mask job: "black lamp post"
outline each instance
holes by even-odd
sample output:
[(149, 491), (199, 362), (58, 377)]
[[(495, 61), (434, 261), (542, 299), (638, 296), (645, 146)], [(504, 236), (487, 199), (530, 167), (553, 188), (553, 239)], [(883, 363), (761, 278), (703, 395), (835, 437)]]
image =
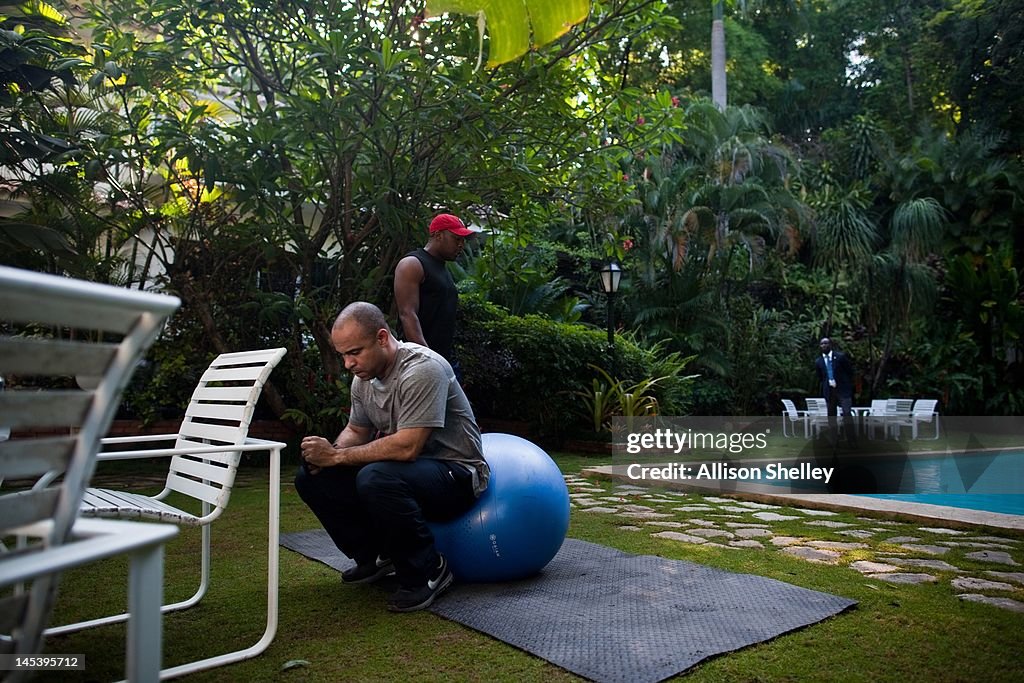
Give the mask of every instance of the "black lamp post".
[(614, 296), (618, 290), (622, 272), (618, 262), (611, 261), (600, 270), (602, 290), (607, 294), (607, 310), (606, 315), (607, 319), (608, 339), (608, 343), (611, 350), (614, 351)]

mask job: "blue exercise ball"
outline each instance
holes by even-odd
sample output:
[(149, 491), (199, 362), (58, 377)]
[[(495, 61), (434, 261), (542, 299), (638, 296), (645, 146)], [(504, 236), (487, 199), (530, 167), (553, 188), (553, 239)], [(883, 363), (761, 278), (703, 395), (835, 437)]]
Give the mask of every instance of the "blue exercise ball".
[(490, 582), (516, 580), (536, 574), (555, 556), (564, 541), (569, 525), (570, 508), (568, 490), (560, 470), (546, 452), (528, 440), (510, 434), (488, 433), (482, 435), (483, 453), (491, 472), (488, 487), (471, 509), (456, 519), (442, 523), (429, 523), (438, 550), (446, 556), (457, 580), (469, 582)]

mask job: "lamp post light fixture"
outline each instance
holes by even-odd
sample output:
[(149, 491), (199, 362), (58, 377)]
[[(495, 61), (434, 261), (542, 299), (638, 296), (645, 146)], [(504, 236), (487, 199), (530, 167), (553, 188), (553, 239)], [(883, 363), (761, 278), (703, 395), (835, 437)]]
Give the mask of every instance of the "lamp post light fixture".
[(607, 316), (608, 344), (614, 350), (614, 297), (619, 287), (622, 272), (618, 263), (614, 261), (610, 261), (600, 271), (602, 289), (608, 296), (606, 318)]

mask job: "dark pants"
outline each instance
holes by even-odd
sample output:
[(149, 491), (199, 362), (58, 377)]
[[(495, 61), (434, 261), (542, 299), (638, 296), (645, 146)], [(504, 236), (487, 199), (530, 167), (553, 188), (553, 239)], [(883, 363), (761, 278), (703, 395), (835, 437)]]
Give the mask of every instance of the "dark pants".
[(838, 430), (837, 416), (840, 408), (843, 416), (843, 428), (848, 442), (852, 445), (856, 445), (856, 424), (852, 409), (853, 396), (841, 396), (836, 389), (830, 387), (826, 395), (826, 399), (829, 417), (829, 425), (834, 435)]
[(413, 462), (386, 461), (372, 463), (361, 467), (337, 466), (323, 469), (314, 475), (301, 465), (295, 479), (295, 486), (301, 498), (311, 509), (339, 549), (358, 563), (372, 562), (377, 556), (389, 557), (394, 561), (397, 575), (403, 587), (416, 588), (424, 585), (440, 562), (427, 521), (447, 521), (463, 513), (475, 503), (471, 473), (460, 465), (422, 456)]

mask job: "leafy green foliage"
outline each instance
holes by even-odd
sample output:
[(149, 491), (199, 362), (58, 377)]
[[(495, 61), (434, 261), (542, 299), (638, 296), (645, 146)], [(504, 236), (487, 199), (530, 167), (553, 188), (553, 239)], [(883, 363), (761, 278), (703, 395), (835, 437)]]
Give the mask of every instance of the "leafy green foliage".
[(461, 269), (456, 266), (460, 291), (475, 294), (506, 309), (514, 315), (542, 314), (562, 322), (576, 322), (588, 306), (570, 292), (571, 283), (555, 273), (559, 255), (550, 244), (526, 244), (524, 239), (500, 233), (489, 236), (481, 251), (470, 256), (467, 266)]
[[(623, 410), (639, 414), (663, 400), (674, 407), (680, 405), (683, 392), (692, 378), (680, 374), (690, 359), (644, 347), (625, 336), (617, 337), (613, 360), (609, 352), (605, 335), (599, 330), (555, 321), (536, 315), (515, 316), (474, 296), (463, 296), (460, 302), (460, 324), (457, 344), (466, 390), (478, 416), (529, 421), (550, 435), (593, 426), (595, 418), (604, 423), (605, 405), (618, 414)], [(596, 399), (596, 404), (580, 411), (580, 394), (591, 394), (595, 381), (614, 388)]]
[(531, 45), (531, 27), (533, 36), (533, 45), (542, 46), (555, 40), (572, 27), (585, 19), (589, 11), (589, 0), (563, 0), (554, 4), (540, 0), (427, 0), (426, 9), (428, 15), (450, 12), (477, 15), (480, 20), (480, 39), (482, 43), (485, 24), (490, 35), (490, 46), (487, 66), (491, 68), (513, 60), (525, 54)]

